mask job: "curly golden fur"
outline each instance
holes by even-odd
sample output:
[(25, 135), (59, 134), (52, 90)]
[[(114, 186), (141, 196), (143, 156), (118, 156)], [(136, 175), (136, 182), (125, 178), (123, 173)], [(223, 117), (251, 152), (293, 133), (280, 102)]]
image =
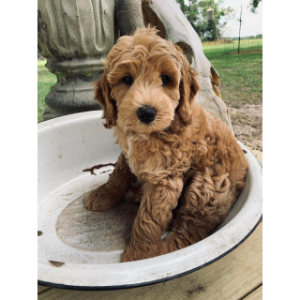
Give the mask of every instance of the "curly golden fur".
[[(232, 133), (226, 125), (198, 105), (194, 99), (200, 87), (196, 78), (197, 74), (190, 66), (181, 49), (177, 46), (157, 36), (155, 29), (138, 29), (134, 35), (121, 37), (109, 53), (104, 72), (95, 86), (95, 99), (99, 101), (103, 108), (103, 117), (106, 121), (105, 128), (114, 128), (116, 137), (122, 151), (115, 168), (107, 183), (92, 191), (86, 199), (86, 207), (90, 210), (104, 212), (122, 199), (141, 202), (132, 230), (131, 239), (122, 256), (122, 261), (139, 260), (156, 256), (180, 249), (204, 239), (224, 220), (245, 184), (248, 164), (243, 152)], [(146, 124), (139, 119), (136, 111), (142, 107), (153, 107), (156, 114), (152, 122)], [(168, 228), (172, 228), (170, 234), (161, 240), (162, 233)], [(169, 82), (163, 84), (161, 76), (168, 76)], [(123, 79), (129, 76), (132, 80), (129, 85)]]

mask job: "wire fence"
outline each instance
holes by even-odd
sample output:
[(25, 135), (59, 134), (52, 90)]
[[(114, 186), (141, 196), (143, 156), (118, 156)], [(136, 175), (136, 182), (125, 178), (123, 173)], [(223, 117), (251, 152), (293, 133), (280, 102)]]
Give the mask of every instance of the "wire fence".
[(225, 31), (222, 36), (219, 40), (208, 42), (203, 42), (203, 47), (204, 51), (207, 56), (220, 56), (226, 54), (241, 54), (258, 53), (262, 53), (263, 43), (263, 38), (262, 34), (259, 34), (253, 30), (248, 30), (248, 32), (243, 32), (243, 34), (239, 39), (239, 28), (232, 28)]
[(263, 41), (262, 26), (255, 24), (259, 26), (252, 26), (254, 28), (245, 30), (242, 26), (241, 29), (241, 33), (239, 27), (232, 28), (228, 28), (223, 34), (223, 38), (226, 43), (224, 45), (224, 52), (229, 53), (236, 52), (240, 53), (252, 51), (253, 52), (258, 51), (256, 52), (262, 51), (263, 47)]

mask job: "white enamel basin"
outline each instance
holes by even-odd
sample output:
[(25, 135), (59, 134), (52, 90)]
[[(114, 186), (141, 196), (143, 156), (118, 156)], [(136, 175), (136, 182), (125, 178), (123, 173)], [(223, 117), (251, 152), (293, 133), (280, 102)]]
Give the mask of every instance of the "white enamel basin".
[(247, 151), (246, 156), (250, 165), (246, 186), (227, 218), (215, 232), (207, 238), (193, 245), (178, 251), (154, 258), (134, 262), (120, 263), (121, 253), (130, 236), (130, 232), (137, 209), (136, 205), (121, 202), (117, 207), (105, 213), (91, 212), (86, 210), (83, 205), (84, 196), (94, 188), (107, 180), (112, 167), (103, 168), (95, 172), (96, 176), (82, 170), (96, 165), (115, 162), (120, 152), (119, 146), (114, 143), (113, 130), (104, 129), (101, 110), (65, 116), (40, 123), (38, 127), (38, 143), (39, 147), (38, 174), (38, 274), (39, 284), (60, 288), (88, 290), (125, 288), (146, 285), (171, 279), (202, 268), (224, 256), (241, 244), (253, 231), (259, 223), (262, 213), (262, 167), (253, 154), (240, 142), (241, 147)]

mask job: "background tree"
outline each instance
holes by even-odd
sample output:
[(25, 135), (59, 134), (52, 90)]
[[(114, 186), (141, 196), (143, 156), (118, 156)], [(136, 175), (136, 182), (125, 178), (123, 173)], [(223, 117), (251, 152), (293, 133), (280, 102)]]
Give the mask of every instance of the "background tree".
[(259, 4), (262, 0), (251, 0), (250, 3), (250, 8), (253, 13), (256, 13), (256, 10)]
[(216, 34), (215, 33), (213, 27), (209, 25), (207, 11), (210, 6), (214, 9), (214, 15), (217, 32), (217, 34), (220, 38), (226, 26), (228, 20), (232, 18), (234, 14), (234, 9), (230, 7), (224, 8), (220, 6), (223, 4), (224, 0), (191, 0), (187, 1), (181, 0), (176, 0), (184, 14), (195, 30), (203, 41), (208, 40), (213, 40)]

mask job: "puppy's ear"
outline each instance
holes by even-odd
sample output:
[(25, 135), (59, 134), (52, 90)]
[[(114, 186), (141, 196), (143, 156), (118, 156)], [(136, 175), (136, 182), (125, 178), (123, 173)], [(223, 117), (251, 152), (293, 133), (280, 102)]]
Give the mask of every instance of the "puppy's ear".
[(108, 71), (106, 67), (103, 73), (98, 81), (94, 83), (95, 87), (95, 100), (97, 100), (101, 105), (103, 109), (103, 119), (106, 119), (106, 124), (104, 124), (105, 129), (106, 128), (111, 128), (116, 125), (117, 115), (117, 108), (115, 102), (111, 97), (111, 90), (110, 85), (107, 79), (107, 78)]
[(195, 96), (200, 90), (200, 86), (197, 80), (197, 72), (192, 68), (190, 66), (184, 54), (181, 53), (182, 68), (181, 69), (181, 80), (179, 85), (180, 93), (180, 97), (179, 104), (176, 111), (179, 119), (184, 126), (189, 125), (192, 121), (192, 117), (191, 104)]

